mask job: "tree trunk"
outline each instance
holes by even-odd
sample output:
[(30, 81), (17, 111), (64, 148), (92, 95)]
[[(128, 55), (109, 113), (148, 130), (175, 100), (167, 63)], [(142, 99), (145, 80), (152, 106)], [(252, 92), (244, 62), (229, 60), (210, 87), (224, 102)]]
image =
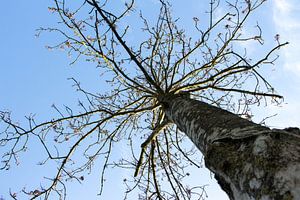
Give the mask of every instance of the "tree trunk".
[(164, 105), (167, 118), (177, 125), (180, 130), (186, 134), (204, 155), (206, 167), (214, 173), (217, 180), (222, 189), (227, 193), (230, 199), (241, 200), (300, 200), (300, 132), (298, 128), (289, 128), (281, 130), (277, 129), (271, 129), (242, 118), (234, 114), (206, 103), (191, 99), (187, 96), (179, 95), (172, 95), (174, 96), (165, 97), (162, 101)]

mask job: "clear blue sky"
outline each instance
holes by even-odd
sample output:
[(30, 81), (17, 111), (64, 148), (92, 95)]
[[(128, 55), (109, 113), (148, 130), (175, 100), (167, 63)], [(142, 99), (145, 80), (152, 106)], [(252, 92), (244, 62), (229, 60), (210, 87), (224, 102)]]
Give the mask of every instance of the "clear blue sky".
[[(71, 82), (66, 79), (72, 77), (78, 78), (84, 86), (94, 91), (101, 90), (101, 83), (98, 79), (96, 67), (87, 63), (81, 62), (73, 66), (69, 66), (70, 60), (63, 51), (49, 51), (44, 46), (56, 41), (55, 34), (44, 34), (39, 38), (34, 37), (36, 28), (51, 26), (57, 21), (56, 17), (48, 12), (48, 6), (52, 6), (50, 0), (17, 0), (15, 1), (3, 1), (0, 8), (0, 36), (1, 40), (0, 57), (0, 110), (6, 109), (13, 112), (13, 117), (21, 122), (25, 122), (24, 116), (34, 112), (40, 121), (54, 117), (54, 112), (51, 108), (51, 104), (76, 106), (79, 95), (73, 90)], [(275, 127), (300, 126), (299, 112), (300, 108), (299, 98), (300, 94), (300, 60), (299, 56), (300, 48), (300, 5), (298, 0), (271, 0), (258, 12), (252, 22), (258, 21), (264, 25), (265, 34), (271, 43), (274, 35), (279, 33), (283, 41), (290, 41), (290, 45), (281, 51), (281, 57), (272, 73), (267, 75), (279, 93), (285, 96), (285, 103), (279, 108), (274, 106), (262, 107), (254, 109), (255, 120), (259, 121), (264, 117), (278, 113), (279, 114), (266, 122), (271, 126)], [(32, 151), (20, 158), (22, 163), (18, 166), (9, 171), (0, 171), (0, 197), (8, 199), (8, 192), (9, 188), (18, 193), (25, 185), (29, 189), (31, 185), (39, 185), (42, 176), (51, 174), (47, 167), (35, 166), (41, 153), (35, 147), (34, 141), (32, 141)], [(89, 177), (83, 184), (72, 183), (68, 189), (69, 193), (68, 200), (83, 199), (120, 199), (119, 189), (123, 187), (118, 177), (122, 176), (122, 171), (112, 174), (103, 197), (96, 196), (98, 189), (98, 171)], [(174, 4), (174, 9), (183, 20), (191, 20), (193, 14), (198, 15), (202, 11), (199, 1), (193, 0), (182, 1), (176, 0)], [(209, 184), (207, 191), (210, 200), (217, 199), (226, 200), (226, 197), (210, 177), (209, 171), (202, 172), (194, 180), (198, 180), (201, 175), (201, 184)], [(248, 46), (249, 51), (255, 55), (255, 47)], [(149, 5), (156, 0), (146, 0)], [(0, 149), (0, 155), (4, 152)]]

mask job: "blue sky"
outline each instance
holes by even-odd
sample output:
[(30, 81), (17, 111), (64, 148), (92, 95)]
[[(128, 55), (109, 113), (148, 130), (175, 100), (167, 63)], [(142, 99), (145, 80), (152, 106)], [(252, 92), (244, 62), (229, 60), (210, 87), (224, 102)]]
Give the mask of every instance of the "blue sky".
[[(19, 121), (25, 123), (24, 116), (32, 113), (36, 114), (36, 118), (41, 121), (51, 118), (56, 115), (51, 106), (51, 104), (76, 106), (77, 101), (80, 97), (74, 90), (71, 83), (67, 78), (74, 77), (80, 79), (82, 84), (93, 91), (101, 91), (101, 82), (97, 75), (97, 69), (89, 63), (80, 62), (73, 66), (69, 66), (70, 60), (62, 50), (49, 51), (44, 46), (56, 41), (55, 34), (43, 34), (40, 38), (35, 37), (35, 30), (41, 26), (46, 27), (55, 24), (57, 18), (47, 11), (51, 4), (51, 0), (3, 1), (0, 8), (0, 33), (1, 39), (0, 58), (0, 110), (6, 109), (13, 112), (13, 117)], [(253, 22), (258, 20), (264, 27), (266, 37), (270, 42), (274, 42), (274, 34), (280, 33), (280, 41), (289, 41), (290, 45), (281, 50), (281, 56), (271, 74), (266, 74), (279, 93), (285, 96), (285, 103), (280, 107), (273, 106), (254, 108), (255, 121), (259, 121), (266, 116), (277, 114), (266, 122), (272, 127), (279, 128), (290, 126), (300, 126), (299, 112), (300, 108), (300, 60), (299, 56), (300, 48), (300, 5), (298, 0), (271, 0), (252, 18)], [(18, 192), (25, 186), (38, 185), (46, 170), (47, 175), (51, 174), (51, 167), (35, 166), (42, 153), (35, 149), (35, 142), (31, 140), (32, 146), (31, 150), (36, 152), (23, 155), (20, 166), (15, 167), (10, 171), (0, 171), (0, 197), (8, 199), (8, 189)], [(83, 184), (71, 183), (69, 190), (69, 199), (100, 199), (96, 195), (98, 191), (97, 179), (99, 175), (96, 171)], [(202, 184), (209, 184), (207, 191), (210, 200), (215, 199), (227, 200), (226, 197), (210, 177), (209, 171), (201, 173)], [(118, 187), (122, 189), (122, 185), (118, 177), (122, 176), (122, 172), (113, 172), (109, 181), (106, 192), (101, 199), (119, 199), (119, 194), (115, 192)], [(191, 18), (191, 15), (201, 11), (201, 5), (198, 1), (192, 0), (189, 7), (178, 1), (174, 1), (174, 10), (180, 10), (181, 18)], [(255, 46), (244, 44), (254, 56), (256, 52)], [(155, 0), (149, 0), (150, 4)], [(0, 149), (1, 155), (4, 150)], [(198, 182), (199, 177), (195, 178)]]

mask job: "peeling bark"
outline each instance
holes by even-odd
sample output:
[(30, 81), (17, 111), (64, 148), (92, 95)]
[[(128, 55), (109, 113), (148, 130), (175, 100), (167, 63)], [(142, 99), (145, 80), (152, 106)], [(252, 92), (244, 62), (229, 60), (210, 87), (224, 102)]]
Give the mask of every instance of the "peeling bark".
[(162, 102), (165, 106), (165, 112), (168, 119), (175, 123), (180, 130), (186, 134), (204, 155), (206, 167), (214, 173), (217, 180), (222, 189), (227, 193), (230, 199), (239, 200), (300, 200), (300, 132), (298, 128), (289, 128), (281, 130), (277, 129), (271, 129), (242, 118), (234, 114), (206, 103), (191, 99), (189, 97), (180, 95), (174, 95), (163, 98)]

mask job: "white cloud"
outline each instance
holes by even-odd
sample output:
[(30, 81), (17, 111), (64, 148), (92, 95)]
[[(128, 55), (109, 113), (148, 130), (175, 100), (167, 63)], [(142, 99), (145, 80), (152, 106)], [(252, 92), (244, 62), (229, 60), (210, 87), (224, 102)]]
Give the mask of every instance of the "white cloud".
[(277, 30), (280, 35), (280, 41), (283, 42), (287, 41), (291, 44), (284, 48), (283, 52), (284, 60), (284, 67), (288, 70), (297, 73), (300, 77), (300, 57), (299, 59), (300, 45), (300, 6), (298, 0), (273, 0), (273, 22)]
[(289, 0), (274, 0), (274, 5), (279, 12), (283, 12), (285, 13), (290, 11), (291, 9), (291, 3), (290, 5)]

